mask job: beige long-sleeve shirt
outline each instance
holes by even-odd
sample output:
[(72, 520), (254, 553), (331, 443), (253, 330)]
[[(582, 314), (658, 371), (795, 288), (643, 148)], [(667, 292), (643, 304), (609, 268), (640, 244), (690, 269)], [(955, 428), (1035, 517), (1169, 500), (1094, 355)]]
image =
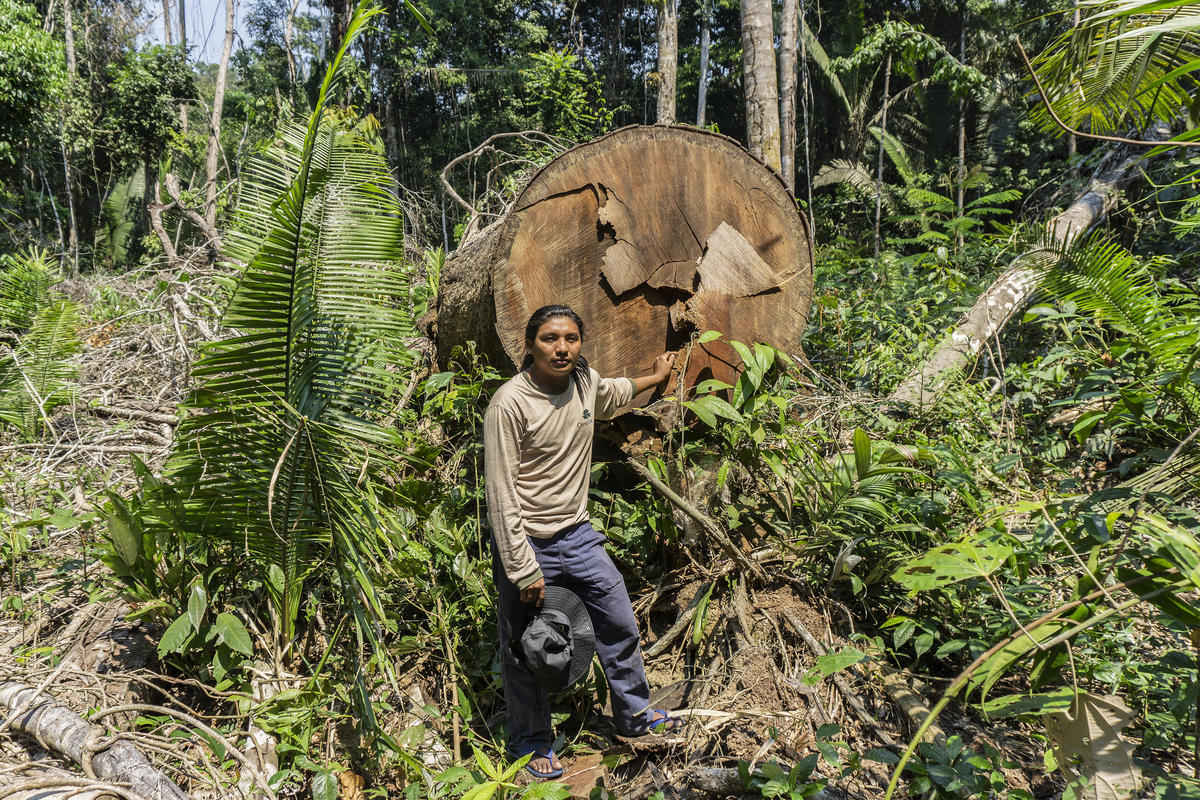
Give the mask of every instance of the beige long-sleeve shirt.
[(526, 370), (509, 380), (495, 394), (486, 411), (484, 428), (486, 495), (489, 519), (505, 574), (520, 589), (543, 577), (527, 537), (549, 538), (566, 527), (586, 520), (594, 422), (595, 418), (606, 419), (633, 399), (635, 384), (628, 378), (604, 379), (590, 368), (582, 392), (576, 389), (573, 379), (564, 393), (551, 394), (539, 389)]

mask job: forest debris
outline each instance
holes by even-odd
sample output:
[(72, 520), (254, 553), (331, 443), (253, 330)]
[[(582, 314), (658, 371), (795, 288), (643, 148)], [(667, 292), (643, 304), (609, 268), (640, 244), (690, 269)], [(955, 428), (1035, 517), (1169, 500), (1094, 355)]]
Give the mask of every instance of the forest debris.
[(696, 269), (700, 277), (698, 293), (709, 291), (736, 297), (749, 297), (774, 288), (789, 276), (777, 276), (774, 269), (762, 259), (757, 250), (739, 231), (723, 220), (707, 239), (705, 252)]
[[(879, 741), (889, 748), (899, 748), (897, 743), (875, 717), (868, 712), (858, 696), (841, 675), (835, 673), (829, 677), (857, 718), (873, 732)], [(796, 615), (786, 609), (781, 609), (781, 614), (786, 623), (799, 635), (818, 656), (826, 655), (826, 649), (821, 643), (807, 628)]]
[(176, 415), (153, 412), (137, 409), (106, 405), (98, 405), (84, 408), (87, 412), (96, 415), (151, 422), (156, 424), (174, 426), (178, 425), (179, 419)]
[[(742, 781), (738, 769), (729, 768), (691, 766), (681, 776), (680, 782), (686, 787), (685, 797), (719, 797), (738, 796), (746, 794), (747, 787)], [(841, 800), (845, 795), (835, 790), (824, 789), (808, 796), (817, 800)]]
[(1141, 789), (1142, 783), (1141, 770), (1133, 761), (1134, 746), (1120, 736), (1122, 731), (1136, 716), (1120, 696), (1077, 692), (1069, 711), (1052, 712), (1046, 716), (1046, 727), (1054, 744), (1054, 753), (1061, 771), (1069, 781), (1088, 787), (1078, 796), (1094, 800), (1124, 800)]
[[(16, 681), (0, 682), (0, 708), (4, 709), (12, 730), (34, 738), (48, 748), (69, 758), (102, 781), (129, 784), (133, 793), (148, 798), (168, 800), (187, 800), (188, 796), (172, 781), (155, 768), (139, 750), (127, 741), (105, 739), (102, 729), (93, 726), (73, 712), (54, 702), (52, 698)], [(12, 712), (25, 707), (19, 715)]]
[(759, 579), (765, 579), (765, 574), (761, 566), (750, 559), (736, 547), (725, 532), (714, 521), (676, 493), (646, 467), (634, 459), (626, 461), (637, 475), (648, 482), (664, 496), (701, 525), (705, 530), (738, 565)]
[(695, 608), (712, 587), (712, 581), (705, 581), (697, 589), (695, 595), (670, 628), (649, 647), (644, 652), (645, 657), (653, 658), (662, 653), (689, 628), (693, 620)]
[[(919, 729), (931, 712), (922, 695), (915, 692), (901, 673), (886, 665), (878, 665), (882, 687), (894, 704), (905, 716), (914, 731)], [(944, 747), (947, 740), (947, 734), (936, 721), (930, 725), (924, 739)]]

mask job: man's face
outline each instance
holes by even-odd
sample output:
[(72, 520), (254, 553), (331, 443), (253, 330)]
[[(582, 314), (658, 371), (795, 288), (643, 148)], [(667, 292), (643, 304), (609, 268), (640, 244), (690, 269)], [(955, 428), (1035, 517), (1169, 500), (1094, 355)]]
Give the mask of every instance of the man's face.
[(563, 386), (574, 368), (579, 356), (582, 338), (577, 324), (571, 318), (559, 316), (551, 318), (540, 326), (534, 339), (525, 343), (533, 361), (531, 370), (534, 378), (540, 382), (554, 387)]

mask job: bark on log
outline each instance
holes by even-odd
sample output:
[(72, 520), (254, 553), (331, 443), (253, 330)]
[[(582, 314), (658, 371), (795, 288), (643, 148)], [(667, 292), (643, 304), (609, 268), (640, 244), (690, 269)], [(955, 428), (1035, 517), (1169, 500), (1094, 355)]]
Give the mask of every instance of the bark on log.
[[(811, 299), (813, 258), (809, 230), (780, 177), (726, 136), (682, 126), (630, 126), (570, 150), (537, 172), (504, 218), (470, 239), (449, 259), (441, 277), (436, 333), (439, 364), (446, 365), (454, 347), (471, 340), (502, 370), (519, 364), (524, 348), (524, 326), (532, 310), (549, 303), (567, 303), (585, 320), (584, 355), (601, 374), (612, 376), (645, 374), (662, 351), (686, 346), (693, 332), (715, 329), (738, 341), (764, 341), (797, 354)], [(712, 376), (732, 383), (740, 363), (734, 350), (719, 340), (693, 349), (685, 378), (688, 385)]]
[(1119, 202), (1120, 190), (1135, 177), (1144, 152), (1119, 149), (1101, 162), (1087, 188), (1064, 211), (1047, 222), (1042, 245), (1017, 257), (1010, 266), (977, 300), (973, 306), (924, 362), (898, 385), (887, 400), (892, 405), (911, 404), (920, 409), (935, 405), (952, 376), (962, 370), (977, 356), (989, 339), (999, 334), (1037, 289), (1037, 271), (1082, 235), (1104, 220)]
[(149, 800), (187, 800), (188, 796), (178, 786), (156, 769), (140, 751), (127, 741), (119, 740), (92, 750), (98, 744), (104, 744), (99, 737), (102, 732), (46, 695), (38, 695), (35, 689), (14, 681), (0, 682), (0, 707), (7, 716), (12, 714), (10, 729), (34, 738), (44, 745), (92, 771), (97, 778), (117, 784), (129, 784), (133, 792)]

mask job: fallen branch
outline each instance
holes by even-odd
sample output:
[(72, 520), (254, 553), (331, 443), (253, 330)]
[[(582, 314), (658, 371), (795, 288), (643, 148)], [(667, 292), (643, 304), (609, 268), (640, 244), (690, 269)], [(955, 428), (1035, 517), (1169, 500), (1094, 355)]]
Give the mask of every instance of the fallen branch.
[[(1070, 246), (1089, 230), (1104, 220), (1118, 204), (1121, 188), (1133, 179), (1143, 158), (1143, 154), (1118, 149), (1102, 160), (1087, 187), (1069, 206), (1046, 224), (1042, 240), (1037, 246), (1014, 259), (1009, 268), (984, 291), (952, 331), (948, 333), (932, 354), (897, 386), (888, 398), (889, 405), (913, 404), (918, 408), (934, 406), (949, 383), (949, 376), (960, 372), (980, 353), (987, 342), (998, 335), (1023, 307), (1038, 287), (1038, 274), (1045, 269), (1046, 263), (1059, 261)], [(1153, 132), (1165, 139), (1166, 131), (1161, 125)]]
[[(15, 681), (0, 682), (0, 706), (10, 718), (7, 722), (13, 731), (32, 737), (49, 749), (69, 758), (97, 780), (129, 785), (132, 794), (156, 800), (188, 800), (188, 795), (150, 763), (140, 750), (124, 740), (104, 740), (102, 729), (92, 726), (78, 715), (57, 703), (49, 696), (40, 694), (33, 688)], [(12, 714), (13, 709), (26, 708), (20, 714)]]
[(761, 567), (735, 546), (723, 529), (713, 520), (675, 492), (645, 466), (633, 458), (626, 461), (636, 474), (648, 482), (666, 498), (686, 514), (700, 524), (707, 534), (712, 537), (737, 564), (760, 580), (766, 579), (765, 573)]
[(646, 659), (655, 657), (663, 652), (690, 627), (694, 617), (694, 610), (701, 600), (710, 589), (712, 585), (712, 581), (706, 581), (699, 586), (695, 595), (684, 610), (668, 630), (648, 648), (644, 652)]
[[(919, 729), (929, 717), (930, 709), (924, 698), (911, 687), (907, 680), (901, 673), (886, 665), (879, 665), (879, 671), (882, 687), (895, 706), (901, 711), (909, 722), (913, 731)], [(926, 741), (931, 741), (940, 746), (944, 746), (947, 740), (947, 733), (935, 722), (931, 722), (924, 737)]]
[[(857, 718), (873, 732), (879, 741), (889, 748), (899, 749), (899, 745), (883, 727), (875, 717), (868, 712), (857, 695), (841, 675), (835, 673), (829, 677)], [(784, 620), (806, 643), (818, 656), (826, 655), (826, 650), (823, 645), (794, 614), (785, 609), (781, 611)]]
[(174, 415), (106, 405), (100, 405), (85, 408), (87, 412), (95, 415), (151, 422), (151, 423), (175, 426), (179, 423), (179, 418)]

